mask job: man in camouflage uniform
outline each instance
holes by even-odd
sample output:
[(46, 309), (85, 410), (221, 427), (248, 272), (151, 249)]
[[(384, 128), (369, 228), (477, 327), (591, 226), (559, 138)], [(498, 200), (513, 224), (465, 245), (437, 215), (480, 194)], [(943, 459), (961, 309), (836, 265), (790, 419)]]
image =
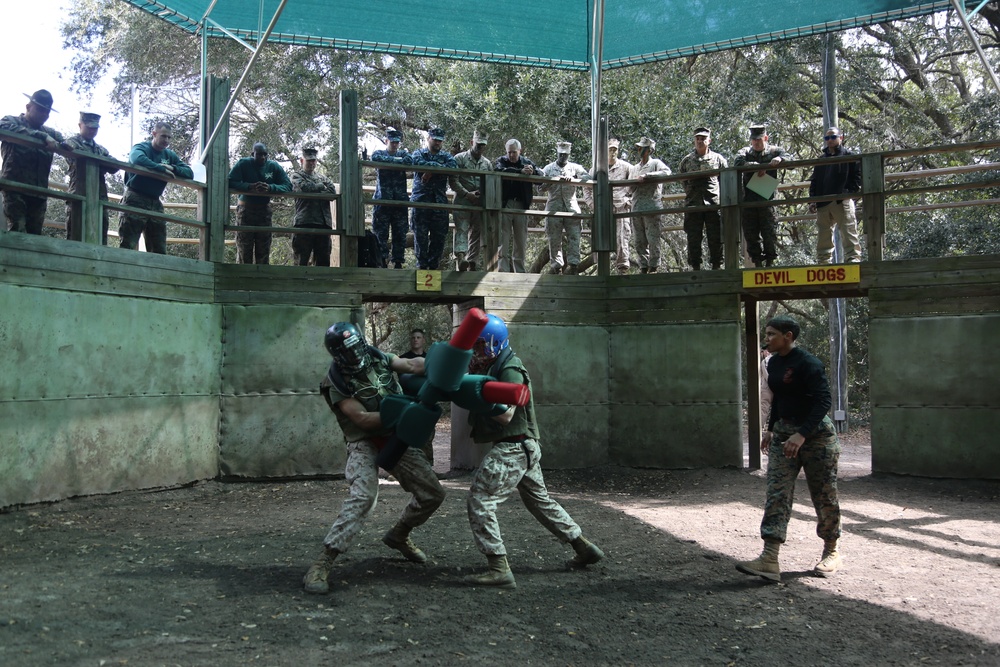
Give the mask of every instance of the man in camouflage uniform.
[[(616, 231), (616, 252), (614, 260), (614, 265), (618, 274), (623, 275), (629, 273), (632, 230), (632, 224), (630, 218), (620, 217), (615, 219)], [(632, 165), (626, 161), (618, 158), (620, 142), (617, 138), (610, 138), (608, 145), (608, 171), (609, 181), (623, 181), (628, 179)], [(632, 208), (631, 187), (612, 187), (612, 201), (613, 213), (629, 213)], [(594, 201), (592, 188), (584, 188), (584, 199), (588, 206), (593, 207)], [(593, 168), (590, 173), (592, 179), (595, 174)]]
[[(750, 129), (750, 146), (742, 148), (734, 158), (734, 166), (761, 165), (760, 171), (743, 171), (744, 202), (754, 202), (767, 201), (764, 197), (745, 186), (755, 174), (762, 176), (766, 174), (777, 179), (777, 171), (775, 167), (783, 161), (792, 159), (786, 150), (778, 146), (769, 145), (766, 125), (752, 125)], [(777, 256), (777, 223), (773, 207), (742, 208), (741, 213), (741, 220), (748, 253), (755, 266), (772, 266)], [(773, 193), (769, 199), (773, 199)]]
[[(390, 229), (392, 238), (391, 259), (394, 268), (401, 269), (405, 259), (406, 238), (408, 227), (407, 210), (406, 206), (384, 206), (374, 205), (373, 210), (373, 230), (379, 240), (386, 264), (390, 261), (389, 243)], [(401, 170), (377, 169), (376, 189), (372, 199), (407, 201), (407, 173)], [(390, 127), (386, 133), (387, 149), (374, 151), (371, 161), (408, 165), (412, 162), (410, 154), (400, 146), (402, 139), (402, 132)]]
[[(437, 270), (443, 253), (448, 226), (448, 210), (415, 208), (411, 211), (411, 222), (414, 233), (414, 250), (417, 261), (418, 269)], [(414, 171), (410, 201), (415, 202), (448, 203), (447, 193), (448, 179), (446, 174)], [(430, 166), (455, 168), (457, 165), (450, 152), (441, 150), (445, 134), (441, 128), (433, 128), (429, 134), (427, 147), (415, 151), (411, 157), (413, 166), (426, 165)]]
[[(268, 159), (268, 151), (264, 143), (254, 143), (252, 156), (243, 158), (236, 162), (229, 175), (229, 187), (242, 193), (251, 192), (260, 194), (239, 194), (236, 215), (236, 226), (268, 227), (272, 226), (273, 210), (270, 197), (266, 193), (286, 193), (292, 191), (292, 184), (284, 169), (276, 162)], [(272, 232), (253, 232), (237, 231), (236, 236), (239, 263), (269, 264), (272, 236)]]
[[(718, 209), (708, 211), (690, 212), (684, 213), (684, 227), (687, 238), (688, 260), (693, 270), (700, 270), (702, 262), (702, 236), (707, 236), (712, 269), (721, 269), (723, 261), (723, 245), (721, 215)], [(695, 128), (694, 136), (695, 150), (684, 157), (680, 163), (679, 174), (686, 174), (717, 170), (728, 167), (728, 163), (722, 155), (710, 150), (711, 132), (707, 127)], [(686, 196), (685, 206), (691, 207), (704, 206), (718, 206), (720, 193), (718, 174), (706, 177), (690, 178), (682, 181)]]
[(760, 444), (761, 452), (768, 456), (767, 477), (767, 496), (761, 530), (764, 547), (759, 558), (735, 564), (738, 571), (780, 582), (779, 547), (786, 539), (786, 529), (792, 512), (795, 484), (799, 471), (804, 469), (808, 488), (818, 517), (817, 534), (824, 542), (823, 553), (813, 572), (819, 576), (831, 576), (843, 563), (837, 547), (841, 532), (841, 519), (837, 489), (838, 462), (841, 449), (834, 425), (827, 414), (832, 402), (827, 378), (822, 362), (795, 345), (801, 328), (794, 319), (786, 315), (774, 318), (767, 323), (765, 336), (770, 357), (767, 366), (768, 384), (773, 394), (768, 425)]
[[(479, 267), (485, 269), (492, 252), (487, 255), (481, 249), (484, 232), (483, 214), (479, 212), (453, 211), (453, 217), (455, 228), (453, 248), (458, 271), (475, 270)], [(457, 168), (462, 169), (488, 172), (493, 171), (493, 164), (488, 158), (484, 157), (483, 152), (488, 143), (488, 135), (475, 131), (469, 150), (454, 155)], [(474, 206), (480, 205), (482, 200), (481, 183), (483, 178), (470, 174), (458, 174), (450, 178), (450, 185), (455, 194), (455, 203)]]
[[(301, 169), (293, 170), (290, 179), (293, 192), (336, 194), (336, 186), (327, 178), (315, 172), (318, 151), (314, 148), (304, 148), (300, 163)], [(302, 266), (309, 265), (311, 256), (315, 266), (330, 266), (331, 242), (329, 235), (295, 234), (292, 239), (292, 247), (296, 264)], [(296, 199), (293, 226), (299, 228), (332, 229), (332, 217), (330, 207), (331, 201), (316, 199)]]
[[(580, 165), (569, 161), (572, 145), (568, 142), (557, 142), (557, 160), (543, 167), (543, 176), (561, 181), (540, 184), (540, 191), (547, 194), (546, 211), (553, 213), (581, 213), (577, 199), (578, 186), (573, 180), (591, 181), (590, 173)], [(550, 216), (545, 219), (545, 225), (550, 257), (550, 267), (553, 274), (577, 275), (581, 256), (581, 242), (582, 220), (578, 218)], [(563, 255), (563, 239), (564, 235), (566, 251)]]
[[(175, 178), (193, 179), (193, 170), (174, 152), (168, 148), (172, 135), (171, 127), (166, 122), (156, 122), (151, 139), (133, 146), (129, 158), (130, 163)], [(120, 248), (137, 249), (140, 236), (145, 239), (147, 252), (166, 255), (166, 221), (160, 218), (124, 211), (120, 215), (119, 230)], [(125, 193), (121, 203), (130, 207), (162, 213), (164, 208), (160, 199), (168, 181), (129, 172), (125, 178)]]
[[(599, 562), (605, 556), (601, 550), (582, 535), (581, 529), (560, 504), (549, 496), (542, 474), (538, 424), (535, 415), (533, 398), (523, 407), (511, 406), (498, 414), (470, 413), (471, 434), (475, 443), (492, 443), (492, 447), (475, 471), (467, 502), (468, 515), (476, 546), (488, 559), (487, 573), (465, 577), (465, 582), (471, 585), (516, 588), (516, 583), (508, 563), (495, 509), (517, 490), (525, 507), (543, 526), (563, 543), (570, 543), (576, 554), (569, 564), (574, 567), (582, 567)], [(523, 364), (509, 347), (507, 326), (498, 316), (490, 314), (486, 325), (474, 345), (470, 373), (489, 375), (499, 381), (527, 385), (531, 391), (531, 380)]]
[[(403, 393), (394, 373), (424, 373), (424, 358), (404, 359), (368, 346), (359, 330), (350, 322), (340, 322), (327, 329), (324, 343), (334, 360), (321, 385), (321, 391), (335, 415), (347, 441), (348, 456), (345, 471), (350, 493), (324, 540), (324, 552), (305, 574), (303, 582), (306, 592), (320, 594), (329, 592), (328, 575), (338, 554), (345, 553), (377, 501), (379, 484), (376, 460), (379, 451), (389, 440), (393, 430), (383, 427), (379, 410), (384, 397)], [(424, 523), (443, 502), (445, 493), (428, 460), (417, 448), (408, 448), (391, 472), (403, 489), (412, 495), (399, 520), (383, 537), (383, 542), (412, 562), (423, 563), (427, 560), (425, 553), (415, 545), (409, 536), (412, 529)]]
[[(74, 151), (91, 154), (102, 157), (111, 157), (110, 152), (104, 147), (94, 141), (99, 129), (100, 114), (81, 111), (79, 123), (79, 133), (66, 139), (66, 146)], [(73, 240), (82, 240), (80, 225), (82, 210), (81, 202), (66, 201), (66, 212), (67, 238)], [(99, 196), (102, 201), (109, 201), (105, 175), (119, 172), (117, 167), (100, 165)], [(78, 171), (76, 159), (68, 158), (69, 192), (76, 192), (78, 187), (78, 179), (83, 177)], [(101, 243), (106, 246), (109, 223), (109, 212), (107, 208), (102, 208), (102, 230)]]
[[(39, 148), (26, 146), (7, 141), (0, 143), (0, 152), (3, 162), (0, 178), (47, 189), (54, 152), (63, 141), (63, 136), (57, 131), (44, 125), (52, 110), (53, 99), (48, 90), (40, 89), (30, 96), (25, 112), (17, 116), (9, 115), (0, 120), (0, 129), (43, 141), (44, 145)], [(48, 198), (3, 190), (3, 210), (8, 223), (8, 230), (40, 235), (44, 222)]]
[[(635, 145), (639, 152), (640, 160), (631, 167), (628, 178), (632, 180), (639, 180), (642, 184), (634, 186), (632, 194), (632, 213), (663, 210), (662, 197), (663, 183), (658, 180), (672, 174), (669, 167), (660, 160), (651, 157), (656, 145), (655, 141), (643, 136)], [(635, 244), (641, 273), (657, 273), (661, 254), (662, 214), (633, 215), (636, 233)]]

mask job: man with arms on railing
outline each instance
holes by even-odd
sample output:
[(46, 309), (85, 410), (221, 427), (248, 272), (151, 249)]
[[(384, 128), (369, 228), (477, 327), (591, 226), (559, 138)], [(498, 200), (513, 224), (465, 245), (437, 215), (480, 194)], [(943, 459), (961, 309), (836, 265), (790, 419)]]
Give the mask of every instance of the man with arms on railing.
[[(559, 179), (561, 183), (546, 182), (540, 185), (540, 191), (547, 194), (546, 211), (580, 213), (581, 210), (577, 200), (578, 185), (572, 180), (590, 180), (590, 175), (583, 166), (569, 161), (572, 144), (568, 142), (558, 142), (556, 146), (557, 152), (557, 160), (543, 167), (543, 175), (548, 178)], [(568, 218), (552, 216), (546, 219), (545, 225), (550, 257), (550, 265), (552, 273), (577, 274), (580, 261), (580, 253), (582, 222), (580, 218)], [(566, 239), (566, 254), (563, 254), (563, 235)]]
[[(292, 191), (292, 184), (283, 168), (276, 162), (268, 159), (268, 150), (263, 143), (258, 142), (253, 145), (253, 155), (238, 160), (229, 174), (229, 188), (243, 192), (261, 193), (256, 195), (239, 194), (236, 215), (236, 226), (271, 227), (273, 212), (270, 198), (266, 193), (286, 193)], [(272, 236), (271, 232), (244, 232), (237, 231), (236, 236), (239, 263), (269, 264)]]
[[(718, 209), (708, 211), (688, 212), (684, 213), (684, 227), (687, 238), (688, 260), (693, 270), (700, 270), (702, 262), (702, 237), (707, 236), (710, 258), (712, 269), (721, 269), (723, 260), (723, 247), (721, 213)], [(679, 174), (718, 170), (728, 167), (727, 160), (720, 154), (710, 150), (711, 132), (707, 127), (697, 127), (694, 134), (695, 150), (684, 157), (680, 163)], [(719, 177), (716, 175), (685, 179), (683, 185), (686, 195), (685, 206), (691, 207), (710, 206), (718, 206), (720, 195)]]
[[(79, 133), (68, 138), (65, 143), (67, 147), (77, 152), (88, 153), (101, 157), (111, 157), (110, 152), (94, 140), (99, 130), (100, 114), (81, 111), (79, 122)], [(82, 211), (81, 202), (66, 201), (66, 212), (67, 240), (82, 240), (82, 230), (80, 226)], [(119, 172), (117, 167), (102, 164), (99, 169), (99, 198), (103, 201), (109, 200), (105, 175)], [(76, 192), (78, 179), (83, 177), (78, 171), (76, 159), (68, 158), (69, 192)], [(102, 207), (102, 228), (101, 243), (106, 246), (109, 223), (109, 213), (107, 208)]]
[[(303, 149), (300, 161), (301, 169), (293, 170), (290, 179), (293, 191), (307, 193), (323, 193), (336, 194), (336, 187), (332, 181), (315, 171), (318, 151), (312, 147)], [(292, 247), (296, 264), (302, 266), (308, 265), (312, 256), (314, 266), (330, 266), (331, 241), (329, 235), (297, 234), (292, 237)], [(331, 201), (315, 199), (295, 199), (294, 227), (321, 229), (332, 229)]]
[[(861, 262), (861, 246), (858, 234), (854, 202), (851, 197), (840, 200), (810, 203), (809, 211), (817, 214), (817, 263), (828, 264), (833, 261), (835, 244), (834, 239), (834, 225), (840, 226), (846, 262)], [(810, 197), (839, 194), (855, 194), (861, 190), (860, 164), (856, 161), (816, 166), (811, 179), (809, 193)], [(837, 127), (831, 127), (824, 134), (823, 157), (837, 157), (854, 154), (843, 146), (843, 135)]]
[[(483, 214), (479, 212), (455, 211), (453, 215), (455, 227), (453, 250), (458, 271), (475, 270), (479, 267), (485, 269), (486, 265), (493, 253), (482, 253), (484, 258), (480, 259), (483, 232)], [(469, 150), (455, 154), (456, 165), (461, 169), (491, 172), (493, 168), (492, 162), (482, 154), (488, 143), (488, 135), (475, 131)], [(471, 174), (458, 174), (450, 178), (450, 185), (455, 194), (455, 203), (473, 206), (479, 205), (482, 199), (481, 184), (481, 177)]]
[[(527, 242), (527, 216), (523, 214), (503, 213), (501, 217), (499, 271), (504, 272), (526, 273), (524, 260)], [(518, 140), (512, 138), (506, 142), (506, 154), (496, 159), (493, 166), (496, 171), (513, 174), (540, 176), (542, 173), (531, 160), (521, 155), (522, 145)], [(504, 179), (501, 187), (503, 208), (526, 210), (531, 206), (533, 195), (533, 184), (527, 181)]]
[[(0, 129), (44, 141), (44, 147), (40, 148), (26, 146), (7, 141), (0, 143), (0, 152), (3, 162), (0, 178), (38, 187), (47, 188), (54, 151), (63, 143), (63, 136), (57, 131), (44, 125), (52, 111), (53, 99), (49, 91), (41, 89), (31, 95), (25, 112), (17, 116), (11, 115), (0, 120)], [(10, 230), (40, 235), (43, 226), (48, 198), (4, 190), (3, 210)]]
[[(171, 126), (164, 122), (156, 122), (151, 139), (133, 146), (128, 161), (139, 167), (158, 172), (174, 178), (193, 179), (193, 170), (177, 154), (168, 148), (172, 135)], [(166, 255), (166, 221), (161, 218), (123, 211), (120, 216), (119, 230), (120, 248), (137, 249), (140, 236), (144, 238), (147, 252)], [(163, 206), (160, 198), (167, 185), (167, 181), (130, 172), (125, 177), (126, 190), (121, 204), (163, 214)]]
[[(767, 198), (746, 186), (755, 175), (777, 178), (777, 172), (775, 168), (780, 162), (792, 159), (785, 149), (778, 146), (769, 145), (766, 125), (757, 124), (750, 127), (750, 146), (742, 148), (735, 157), (733, 166), (754, 165), (761, 165), (760, 171), (743, 171), (744, 202), (758, 202), (773, 199), (774, 192)], [(771, 267), (777, 256), (777, 223), (773, 207), (767, 206), (741, 209), (741, 222), (749, 256), (756, 267), (765, 266)]]
[[(448, 211), (439, 209), (415, 208), (411, 214), (412, 225), (414, 233), (414, 249), (417, 261), (418, 269), (437, 270), (444, 248), (445, 240), (448, 229)], [(448, 203), (447, 194), (448, 176), (440, 173), (422, 172), (414, 171), (411, 198), (412, 202)], [(450, 152), (442, 150), (442, 145), (445, 135), (443, 129), (435, 127), (429, 133), (427, 146), (412, 153), (412, 162), (414, 166), (423, 165), (456, 168), (456, 163)]]
[[(639, 161), (632, 166), (628, 175), (629, 180), (640, 180), (641, 184), (634, 186), (632, 194), (632, 212), (637, 213), (651, 211), (659, 211), (663, 208), (662, 201), (663, 183), (658, 180), (672, 174), (670, 169), (663, 161), (651, 157), (657, 142), (647, 137), (642, 137), (635, 145), (639, 152)], [(641, 273), (657, 273), (661, 254), (662, 214), (633, 215), (635, 227), (635, 245)]]
[[(403, 206), (383, 206), (375, 205), (373, 209), (373, 230), (379, 240), (386, 265), (390, 259), (389, 237), (391, 229), (391, 257), (393, 268), (401, 269), (405, 260), (405, 250), (408, 225), (408, 209)], [(377, 169), (376, 191), (372, 199), (407, 201), (407, 173), (402, 170)], [(375, 162), (408, 165), (412, 162), (409, 152), (401, 147), (402, 133), (395, 128), (388, 128), (386, 134), (387, 149), (375, 151), (370, 159)]]

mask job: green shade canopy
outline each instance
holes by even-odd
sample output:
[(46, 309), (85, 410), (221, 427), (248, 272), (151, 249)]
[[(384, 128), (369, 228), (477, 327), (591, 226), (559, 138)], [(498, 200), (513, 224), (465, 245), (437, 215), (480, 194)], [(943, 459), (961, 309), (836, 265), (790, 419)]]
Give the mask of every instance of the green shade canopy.
[[(271, 42), (395, 54), (402, 54), (581, 70), (590, 69), (595, 0), (497, 0), (491, 3), (435, 0), (289, 0), (271, 36)], [(839, 0), (835, 2), (763, 0), (606, 0), (604, 11), (602, 69), (608, 69), (832, 31), (937, 12), (953, 7), (948, 0)], [(278, 0), (146, 0), (124, 0), (194, 34), (207, 14), (209, 37), (234, 36), (255, 43), (280, 5)]]

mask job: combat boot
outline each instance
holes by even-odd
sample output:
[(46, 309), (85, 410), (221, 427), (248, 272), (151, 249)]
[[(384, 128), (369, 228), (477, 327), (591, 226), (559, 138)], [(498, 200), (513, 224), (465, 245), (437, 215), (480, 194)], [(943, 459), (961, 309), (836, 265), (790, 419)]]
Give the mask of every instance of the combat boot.
[(841, 566), (843, 561), (839, 553), (836, 540), (826, 541), (821, 559), (814, 569), (814, 573), (819, 576), (824, 577), (829, 577), (838, 571)]
[(421, 564), (426, 562), (427, 558), (424, 552), (415, 545), (410, 538), (409, 533), (413, 529), (400, 521), (383, 536), (382, 540), (385, 545), (400, 552), (406, 559), (412, 562)]
[(649, 270), (647, 267), (641, 267), (640, 270), (640, 274), (647, 274)]
[(578, 265), (574, 264), (569, 264), (565, 271), (565, 275), (578, 275), (579, 271), (578, 270)]
[(457, 270), (461, 272), (467, 271), (469, 267), (469, 262), (465, 258), (465, 253), (457, 252), (459, 253), (455, 253), (457, 266)]
[(764, 549), (759, 557), (751, 561), (739, 562), (735, 565), (736, 569), (743, 573), (758, 576), (770, 581), (780, 582), (780, 568), (778, 560), (778, 555), (780, 543), (776, 542), (765, 541)]
[(318, 594), (325, 594), (329, 592), (329, 588), (328, 577), (333, 565), (334, 561), (339, 554), (337, 550), (326, 548), (322, 556), (313, 563), (308, 570), (303, 579), (304, 588), (307, 593)]
[(573, 568), (581, 568), (598, 562), (604, 558), (604, 554), (602, 550), (582, 535), (570, 543), (576, 553), (573, 559), (569, 561), (569, 566)]
[(484, 574), (478, 575), (468, 575), (462, 580), (467, 584), (477, 586), (485, 586), (496, 587), (506, 589), (512, 589), (516, 588), (516, 582), (510, 569), (505, 555), (487, 555), (488, 569)]
[(658, 267), (656, 266), (651, 266), (647, 269), (649, 274), (654, 274), (658, 272)]
[(476, 262), (472, 261), (471, 260), (468, 264), (468, 271), (476, 271), (477, 267)]

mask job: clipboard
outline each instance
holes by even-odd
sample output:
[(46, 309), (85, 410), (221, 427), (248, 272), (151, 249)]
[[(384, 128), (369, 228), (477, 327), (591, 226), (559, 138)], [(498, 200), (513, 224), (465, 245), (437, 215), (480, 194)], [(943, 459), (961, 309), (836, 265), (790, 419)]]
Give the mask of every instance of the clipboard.
[(768, 174), (761, 176), (756, 173), (747, 181), (746, 188), (767, 200), (771, 199), (777, 188), (778, 184), (778, 180)]

